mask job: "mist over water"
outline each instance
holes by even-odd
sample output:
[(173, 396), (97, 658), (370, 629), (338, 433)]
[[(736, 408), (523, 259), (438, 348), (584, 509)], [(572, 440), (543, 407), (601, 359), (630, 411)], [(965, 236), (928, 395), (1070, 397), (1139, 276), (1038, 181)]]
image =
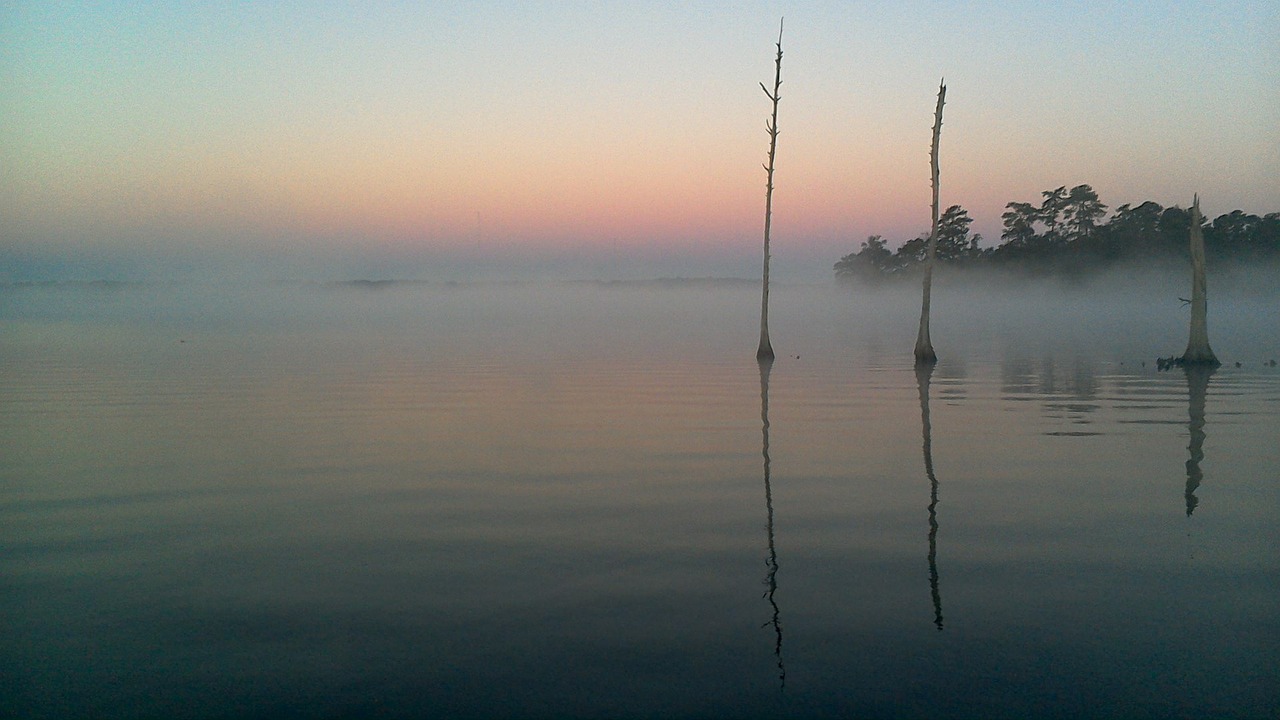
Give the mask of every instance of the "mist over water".
[(911, 364), (920, 287), (781, 283), (773, 287), (770, 326), (777, 359), (767, 370), (754, 361), (760, 290), (756, 281), (195, 283), (9, 285), (0, 289), (0, 602), (5, 623), (0, 714), (29, 717), (384, 716), (1164, 716), (1267, 717), (1278, 707), (1280, 615), (1276, 607), (1280, 390), (1280, 314), (1265, 277), (1210, 275), (1209, 337), (1224, 367), (1203, 375), (1155, 369), (1154, 358), (1179, 353), (1187, 342), (1187, 277), (1150, 271), (1074, 284), (941, 273), (935, 280), (932, 329), (939, 364), (921, 375)]

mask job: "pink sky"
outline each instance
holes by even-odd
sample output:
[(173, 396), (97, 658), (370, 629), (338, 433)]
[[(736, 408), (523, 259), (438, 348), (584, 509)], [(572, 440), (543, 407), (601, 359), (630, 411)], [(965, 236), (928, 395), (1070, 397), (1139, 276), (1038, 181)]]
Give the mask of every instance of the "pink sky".
[(1197, 191), (1209, 216), (1239, 208), (1256, 214), (1280, 210), (1280, 69), (1275, 35), (1280, 13), (1273, 3), (1234, 3), (1195, 15), (1176, 3), (1091, 4), (1085, 12), (1027, 4), (979, 5), (711, 4), (679, 9), (656, 4), (484, 5), (432, 10), (400, 6), (279, 5), (197, 9), (106, 4), (87, 9), (21, 2), (6, 7), (0, 26), (6, 130), (0, 145), (0, 203), (6, 244), (28, 255), (218, 253), (380, 248), (413, 253), (464, 253), (484, 246), (561, 255), (570, 247), (732, 255), (734, 272), (760, 253), (768, 103), (757, 83), (771, 79), (778, 16), (787, 15), (774, 225), (775, 257), (828, 266), (871, 233), (897, 244), (928, 228), (928, 132), (937, 82), (945, 74), (949, 88), (942, 144), (942, 203), (966, 206), (989, 245), (998, 241), (1005, 202), (1038, 200), (1040, 190), (1089, 182), (1110, 206), (1147, 200), (1186, 205)]

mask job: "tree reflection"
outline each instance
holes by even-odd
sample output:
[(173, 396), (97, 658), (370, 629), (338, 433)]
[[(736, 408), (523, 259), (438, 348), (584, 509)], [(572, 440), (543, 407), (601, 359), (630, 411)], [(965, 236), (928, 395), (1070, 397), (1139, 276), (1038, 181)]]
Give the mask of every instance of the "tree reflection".
[(928, 558), (931, 593), (934, 611), (934, 624), (940, 632), (943, 628), (943, 619), (939, 577), (937, 567), (937, 542), (938, 526), (936, 510), (938, 499), (938, 482), (934, 469), (931, 448), (931, 427), (929, 403), (929, 394), (931, 378), (934, 368), (933, 364), (925, 365), (917, 364), (915, 368), (918, 385), (922, 424), (922, 449), (925, 471), (931, 487), (931, 500), (929, 505)]
[[(1002, 389), (1006, 399), (1020, 401), (1034, 398), (1042, 403), (1045, 417), (1063, 420), (1080, 425), (1090, 424), (1092, 414), (1101, 407), (1098, 401), (1099, 384), (1097, 373), (1090, 360), (1077, 358), (1073, 367), (1061, 367), (1058, 360), (1046, 358), (1036, 362), (1024, 357), (1006, 359), (1002, 366)], [(1066, 430), (1046, 433), (1052, 435), (1093, 435), (1099, 433)]]
[(775, 634), (774, 653), (776, 658), (780, 684), (780, 688), (785, 688), (785, 668), (782, 657), (782, 629), (780, 619), (780, 610), (776, 600), (778, 566), (774, 535), (774, 513), (772, 501), (770, 469), (768, 407), (769, 379), (773, 362), (773, 357), (759, 358), (761, 406), (763, 471), (767, 518), (768, 555), (766, 561), (767, 572), (764, 582), (767, 588), (764, 596), (768, 601), (772, 609), (771, 620), (763, 626), (772, 625)]
[(1195, 493), (1204, 477), (1199, 464), (1204, 458), (1203, 446), (1206, 435), (1204, 431), (1208, 381), (1216, 368), (1207, 364), (1188, 364), (1183, 367), (1187, 379), (1189, 400), (1189, 458), (1186, 463), (1186, 471), (1187, 477), (1184, 494), (1186, 505), (1186, 515), (1190, 517), (1199, 503)]

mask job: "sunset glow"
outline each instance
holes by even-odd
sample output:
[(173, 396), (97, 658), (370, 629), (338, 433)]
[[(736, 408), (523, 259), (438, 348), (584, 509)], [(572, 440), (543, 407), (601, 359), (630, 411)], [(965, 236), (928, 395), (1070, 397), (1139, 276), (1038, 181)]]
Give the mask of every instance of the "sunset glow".
[[(1229, 3), (1194, 14), (1180, 4), (1155, 2), (1057, 10), (1035, 3), (970, 8), (960, 4), (846, 6), (840, 3), (724, 3), (684, 8), (653, 4), (485, 4), (426, 9), (395, 5), (143, 6), (117, 2), (85, 7), (19, 2), (0, 11), (0, 65), (3, 69), (0, 206), (4, 221), (0, 279), (23, 279), (44, 255), (72, 256), (82, 246), (146, 260), (158, 246), (197, 255), (220, 246), (254, 246), (267, 255), (335, 246), (465, 254), (485, 245), (556, 254), (575, 248), (658, 248), (679, 268), (681, 253), (723, 252), (728, 275), (759, 254), (768, 104), (757, 83), (770, 78), (777, 20), (786, 15), (774, 233), (781, 267), (817, 274), (871, 233), (897, 244), (928, 228), (928, 138), (933, 92), (944, 75), (950, 90), (942, 146), (942, 203), (965, 205), (988, 241), (998, 240), (1003, 205), (1057, 186), (1089, 182), (1110, 206), (1146, 200), (1185, 205), (1198, 191), (1208, 216), (1236, 209), (1262, 214), (1280, 209), (1280, 109), (1274, 3)], [(396, 273), (415, 278), (427, 269), (404, 265)]]

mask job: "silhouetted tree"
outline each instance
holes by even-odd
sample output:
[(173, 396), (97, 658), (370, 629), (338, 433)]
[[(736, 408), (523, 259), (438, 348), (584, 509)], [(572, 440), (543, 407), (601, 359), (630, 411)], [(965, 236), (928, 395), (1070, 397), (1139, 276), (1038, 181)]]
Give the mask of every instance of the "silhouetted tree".
[(1019, 202), (1011, 202), (1006, 205), (1006, 211), (1002, 216), (1004, 229), (1001, 236), (1006, 244), (1016, 246), (1026, 246), (1031, 244), (1037, 234), (1035, 226), (1039, 215), (1039, 209), (1029, 203)]
[(1211, 243), (1224, 255), (1243, 257), (1253, 254), (1252, 240), (1256, 235), (1262, 221), (1260, 217), (1237, 210), (1220, 216), (1205, 230), (1206, 243)]
[(862, 243), (858, 252), (844, 256), (834, 266), (836, 277), (840, 279), (849, 279), (878, 280), (903, 270), (900, 258), (887, 248), (885, 240), (880, 235), (872, 235)]
[(1190, 215), (1188, 211), (1176, 206), (1166, 208), (1161, 214), (1159, 225), (1159, 245), (1155, 250), (1156, 254), (1181, 255), (1188, 247), (1187, 241), (1190, 225)]
[(1003, 242), (993, 251), (992, 256), (994, 260), (1006, 262), (1016, 260), (1024, 260), (1038, 252), (1038, 233), (1036, 227), (1039, 215), (1039, 209), (1030, 203), (1018, 202), (1011, 202), (1006, 205), (1006, 211), (1002, 214), (1003, 228), (1001, 238)]
[(781, 80), (780, 76), (783, 53), (781, 44), (783, 25), (780, 19), (780, 31), (777, 46), (775, 81), (772, 92), (761, 82), (761, 88), (772, 103), (772, 116), (766, 127), (770, 138), (768, 162), (765, 168), (767, 176), (766, 205), (764, 227), (764, 247), (762, 293), (760, 338), (757, 354), (758, 359), (773, 358), (774, 354), (769, 337), (768, 326), (769, 275), (770, 255), (770, 235), (774, 170), (778, 132), (777, 119)]
[(1223, 257), (1248, 260), (1257, 260), (1280, 254), (1280, 213), (1271, 213), (1261, 217), (1236, 210), (1220, 216), (1204, 229), (1207, 253)]
[(1045, 243), (1051, 246), (1058, 245), (1064, 240), (1060, 231), (1064, 206), (1068, 195), (1065, 185), (1053, 190), (1042, 192), (1042, 203), (1037, 214), (1037, 219), (1044, 225), (1045, 229), (1042, 237)]
[(1100, 202), (1098, 195), (1088, 184), (1082, 184), (1071, 189), (1061, 203), (1061, 210), (1067, 242), (1080, 242), (1089, 238), (1094, 234), (1098, 221), (1105, 215), (1107, 206)]
[[(976, 258), (980, 254), (978, 243), (982, 240), (980, 235), (970, 235), (969, 228), (973, 221), (960, 205), (952, 205), (939, 217), (934, 258), (939, 262), (955, 264)], [(906, 242), (898, 251), (899, 265), (904, 266), (924, 262), (927, 258), (929, 237), (921, 236)]]
[(1108, 246), (1114, 248), (1117, 256), (1148, 254), (1155, 252), (1160, 246), (1160, 219), (1164, 211), (1163, 206), (1151, 201), (1146, 201), (1135, 207), (1125, 204), (1118, 207), (1109, 223), (1104, 228)]
[(1273, 212), (1264, 215), (1255, 230), (1253, 245), (1262, 253), (1267, 253), (1274, 257), (1280, 255), (1280, 213)]
[(921, 265), (927, 261), (930, 239), (930, 235), (921, 235), (905, 242), (895, 254), (896, 262), (904, 268), (916, 265)]
[(960, 205), (952, 205), (940, 216), (937, 237), (936, 257), (943, 261), (964, 261), (977, 256), (977, 244), (981, 239), (980, 235), (970, 235), (969, 228), (973, 221)]
[[(906, 241), (889, 260), (887, 243), (877, 235), (874, 243), (864, 243), (860, 252), (843, 258), (836, 268), (837, 275), (889, 276), (926, 263), (932, 236), (935, 262), (1003, 265), (1034, 273), (1063, 272), (1080, 273), (1119, 261), (1188, 257), (1188, 234), (1192, 226), (1190, 211), (1179, 207), (1166, 208), (1153, 201), (1118, 206), (1110, 220), (1105, 219), (1107, 207), (1088, 184), (1080, 184), (1067, 191), (1066, 186), (1042, 192), (1042, 203), (1011, 202), (1006, 205), (1000, 244), (992, 249), (979, 249), (980, 237), (967, 235), (971, 220), (961, 206), (952, 205), (938, 218), (937, 231)], [(1280, 212), (1259, 216), (1238, 210), (1222, 215), (1201, 229), (1206, 257), (1257, 261), (1280, 260)]]

